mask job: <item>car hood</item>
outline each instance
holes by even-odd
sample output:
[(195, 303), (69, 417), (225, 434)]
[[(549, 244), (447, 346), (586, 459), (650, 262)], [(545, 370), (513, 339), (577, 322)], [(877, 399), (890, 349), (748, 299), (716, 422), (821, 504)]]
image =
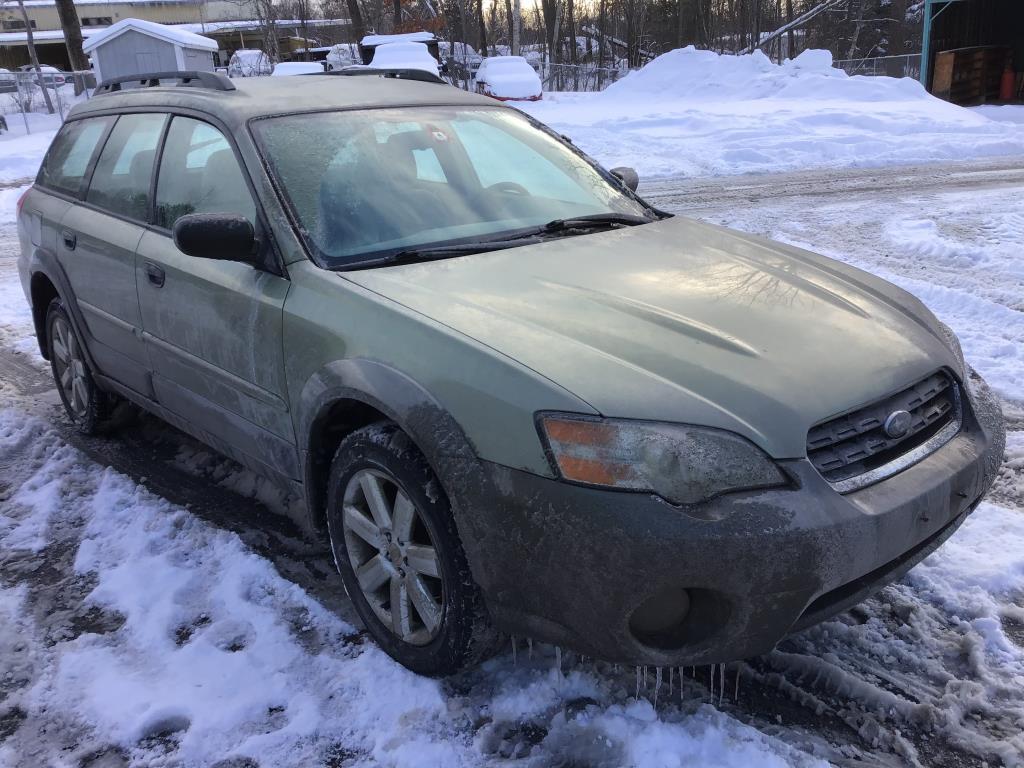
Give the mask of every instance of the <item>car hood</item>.
[(646, 225), (555, 240), (536, 245), (424, 263), (345, 273), (346, 278), (446, 325), (489, 346), (569, 390), (605, 416), (701, 424), (742, 433), (776, 458), (803, 457), (809, 426), (894, 392), (945, 365), (961, 374), (933, 316), (912, 296), (879, 278), (830, 259), (775, 242), (678, 217)]

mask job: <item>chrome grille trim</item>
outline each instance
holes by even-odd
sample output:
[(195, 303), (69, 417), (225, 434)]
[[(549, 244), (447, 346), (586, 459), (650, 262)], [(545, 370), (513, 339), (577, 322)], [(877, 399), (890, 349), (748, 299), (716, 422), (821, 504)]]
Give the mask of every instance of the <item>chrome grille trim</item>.
[[(962, 397), (959, 383), (946, 371), (939, 371), (902, 391), (855, 411), (811, 428), (808, 434), (808, 457), (817, 470), (836, 491), (843, 494), (858, 490), (895, 475), (930, 455), (947, 443), (960, 432), (962, 425)], [(894, 407), (893, 403), (909, 397), (908, 408), (913, 403), (915, 418), (921, 422), (914, 432), (899, 440), (889, 441), (883, 436), (872, 438), (867, 433), (881, 429), (885, 416), (878, 417), (877, 411)], [(907, 450), (880, 465), (851, 476), (829, 479), (828, 475), (881, 453), (898, 449), (901, 443), (908, 443)], [(830, 456), (834, 448), (843, 448), (847, 441), (854, 442), (854, 452), (844, 459)], [(943, 425), (923, 442), (914, 442), (914, 435), (936, 428), (939, 424)], [(923, 389), (925, 398), (919, 397)], [(940, 399), (949, 401), (937, 403)]]

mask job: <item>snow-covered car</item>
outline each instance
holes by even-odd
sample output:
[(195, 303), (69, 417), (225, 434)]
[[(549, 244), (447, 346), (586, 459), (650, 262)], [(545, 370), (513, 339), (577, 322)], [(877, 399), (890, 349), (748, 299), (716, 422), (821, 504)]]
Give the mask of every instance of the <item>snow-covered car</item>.
[(239, 49), (234, 52), (230, 58), (228, 66), (228, 77), (246, 77), (270, 75), (273, 71), (274, 65), (264, 51), (257, 49)]
[(323, 73), (326, 69), (321, 62), (282, 62), (275, 65), (271, 74), (276, 77), (315, 74)]
[(438, 63), (424, 44), (416, 42), (383, 43), (375, 48), (371, 66), (378, 69), (419, 69), (439, 77)]
[[(47, 65), (40, 65), (39, 72), (42, 73), (43, 81), (47, 87), (58, 87), (64, 85), (68, 80), (66, 74), (55, 67)], [(30, 64), (19, 67), (19, 71), (27, 73), (35, 73), (36, 71), (34, 66)], [(32, 82), (36, 82), (36, 78), (33, 75)]]
[(477, 92), (502, 101), (520, 100), (525, 101), (536, 101), (542, 99), (542, 86), (540, 78), (536, 72), (524, 58), (519, 56), (498, 56), (484, 59), (476, 75), (475, 84)]
[(362, 64), (358, 48), (355, 44), (346, 43), (333, 46), (328, 53), (325, 59), (325, 69), (328, 71), (338, 71), (355, 65)]

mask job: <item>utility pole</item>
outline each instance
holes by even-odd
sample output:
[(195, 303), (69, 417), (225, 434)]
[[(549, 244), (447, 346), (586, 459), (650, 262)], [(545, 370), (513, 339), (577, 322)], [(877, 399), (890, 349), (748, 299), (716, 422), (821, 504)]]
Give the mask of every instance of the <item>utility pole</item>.
[(25, 25), (26, 33), (26, 40), (30, 58), (33, 67), (37, 74), (37, 80), (43, 94), (45, 103), (49, 114), (54, 114), (54, 109), (49, 92), (43, 78), (34, 42), (34, 37), (30, 19), (24, 5), (23, 0), (18, 0), (18, 5)]

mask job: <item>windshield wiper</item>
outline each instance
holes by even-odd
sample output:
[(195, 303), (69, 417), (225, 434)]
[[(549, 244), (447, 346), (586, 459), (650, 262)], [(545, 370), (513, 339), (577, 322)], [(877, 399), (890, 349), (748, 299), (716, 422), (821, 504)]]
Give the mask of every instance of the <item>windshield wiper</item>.
[(543, 226), (537, 233), (555, 233), (575, 229), (586, 229), (605, 226), (633, 226), (650, 223), (655, 220), (644, 216), (632, 214), (612, 213), (603, 213), (552, 220)]
[(532, 234), (497, 240), (483, 240), (432, 247), (428, 246), (421, 248), (405, 249), (371, 263), (369, 266), (390, 265), (447, 258), (453, 256), (474, 254), (488, 251), (499, 250), (541, 242), (540, 238)]

